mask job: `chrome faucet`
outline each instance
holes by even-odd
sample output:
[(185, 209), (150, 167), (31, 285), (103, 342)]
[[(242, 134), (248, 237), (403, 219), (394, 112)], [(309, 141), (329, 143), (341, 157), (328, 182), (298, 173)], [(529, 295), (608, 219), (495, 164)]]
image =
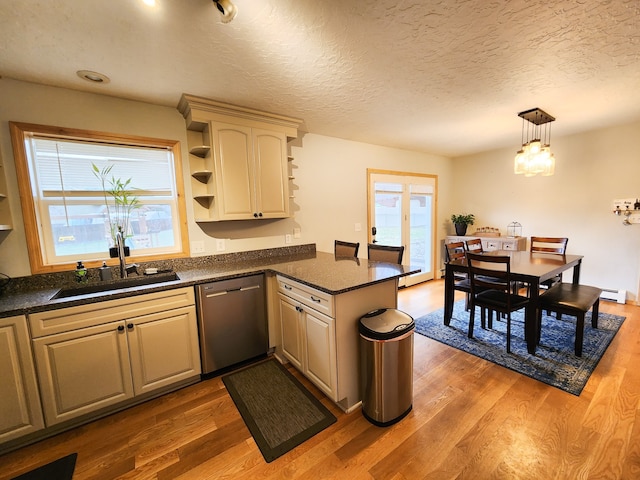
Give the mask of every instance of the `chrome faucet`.
[(137, 267), (139, 266), (136, 264), (126, 265), (125, 249), (124, 242), (124, 238), (120, 229), (116, 233), (116, 245), (118, 253), (119, 262), (120, 270), (120, 274), (121, 278), (127, 278), (130, 273), (134, 273), (138, 274)]

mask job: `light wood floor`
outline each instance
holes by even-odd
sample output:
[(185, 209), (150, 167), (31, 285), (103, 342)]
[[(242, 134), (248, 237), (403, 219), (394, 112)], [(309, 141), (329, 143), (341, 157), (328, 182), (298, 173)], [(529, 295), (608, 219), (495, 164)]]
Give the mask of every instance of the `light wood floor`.
[[(74, 479), (240, 479), (321, 478), (360, 479), (635, 479), (640, 478), (640, 307), (603, 302), (600, 310), (628, 317), (581, 394), (577, 397), (421, 336), (415, 334), (414, 409), (404, 420), (389, 428), (374, 427), (358, 411), (345, 415), (299, 375), (295, 374), (338, 417), (338, 422), (272, 463), (266, 464), (219, 378), (206, 381), (0, 457), (0, 479), (6, 479), (74, 451), (79, 453)], [(438, 280), (400, 291), (399, 308), (416, 317), (442, 307), (442, 282)]]

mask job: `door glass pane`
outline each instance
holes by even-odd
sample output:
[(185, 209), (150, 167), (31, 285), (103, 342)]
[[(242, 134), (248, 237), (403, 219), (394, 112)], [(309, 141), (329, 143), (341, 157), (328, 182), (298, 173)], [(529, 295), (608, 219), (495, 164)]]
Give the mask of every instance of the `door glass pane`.
[[(376, 183), (375, 204), (375, 219), (374, 224), (377, 230), (375, 238), (375, 242), (383, 245), (402, 246), (402, 184), (382, 184)], [(379, 186), (384, 187), (384, 191), (379, 191)], [(392, 192), (401, 192), (399, 193), (390, 193)]]
[(410, 246), (409, 250), (410, 254), (410, 264), (420, 267), (422, 272), (432, 272), (432, 234), (431, 230), (432, 220), (432, 196), (430, 195), (412, 193), (410, 199)]

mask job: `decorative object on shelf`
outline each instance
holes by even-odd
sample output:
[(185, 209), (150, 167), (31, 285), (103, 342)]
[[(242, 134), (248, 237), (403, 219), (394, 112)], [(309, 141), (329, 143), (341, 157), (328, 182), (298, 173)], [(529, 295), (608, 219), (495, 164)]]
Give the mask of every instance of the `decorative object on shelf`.
[(613, 213), (618, 216), (624, 216), (622, 223), (626, 226), (634, 224), (640, 224), (640, 199), (636, 198), (628, 198), (624, 199), (614, 199), (613, 204)]
[(522, 225), (518, 222), (514, 222), (516, 221), (510, 223), (507, 227), (507, 237), (515, 238), (518, 237), (522, 236)]
[(473, 225), (475, 220), (474, 214), (451, 214), (451, 220), (455, 227), (456, 234), (460, 236), (465, 236), (468, 225)]
[(478, 236), (497, 237), (501, 236), (501, 233), (499, 229), (495, 227), (478, 227), (474, 233), (474, 235)]
[(236, 17), (238, 10), (236, 6), (229, 0), (213, 0), (218, 10), (220, 11), (222, 23), (228, 23), (232, 21)]
[[(551, 130), (550, 123), (556, 119), (538, 108), (528, 110), (524, 111), (517, 114), (523, 119), (522, 130), (522, 147), (517, 153), (514, 160), (514, 173), (529, 176), (533, 176), (539, 173), (545, 176), (553, 175), (555, 167), (555, 158), (550, 149), (550, 138)], [(525, 119), (528, 123), (527, 124), (526, 142), (525, 139)], [(544, 125), (544, 136), (541, 135), (543, 129), (540, 125)]]

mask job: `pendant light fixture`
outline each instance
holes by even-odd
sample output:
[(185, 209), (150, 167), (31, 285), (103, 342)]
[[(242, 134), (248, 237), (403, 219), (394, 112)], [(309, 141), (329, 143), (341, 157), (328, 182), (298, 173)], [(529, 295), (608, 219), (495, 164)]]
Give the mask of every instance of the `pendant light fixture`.
[[(522, 132), (522, 147), (517, 153), (514, 160), (514, 173), (529, 176), (533, 176), (539, 173), (545, 176), (553, 175), (555, 167), (555, 158), (550, 149), (550, 138), (551, 130), (550, 123), (556, 119), (538, 108), (528, 110), (524, 111), (517, 114), (523, 119)], [(526, 137), (525, 134), (525, 122), (526, 124)]]
[(238, 8), (229, 0), (213, 0), (218, 10), (220, 11), (222, 23), (228, 23), (232, 21), (237, 14)]

